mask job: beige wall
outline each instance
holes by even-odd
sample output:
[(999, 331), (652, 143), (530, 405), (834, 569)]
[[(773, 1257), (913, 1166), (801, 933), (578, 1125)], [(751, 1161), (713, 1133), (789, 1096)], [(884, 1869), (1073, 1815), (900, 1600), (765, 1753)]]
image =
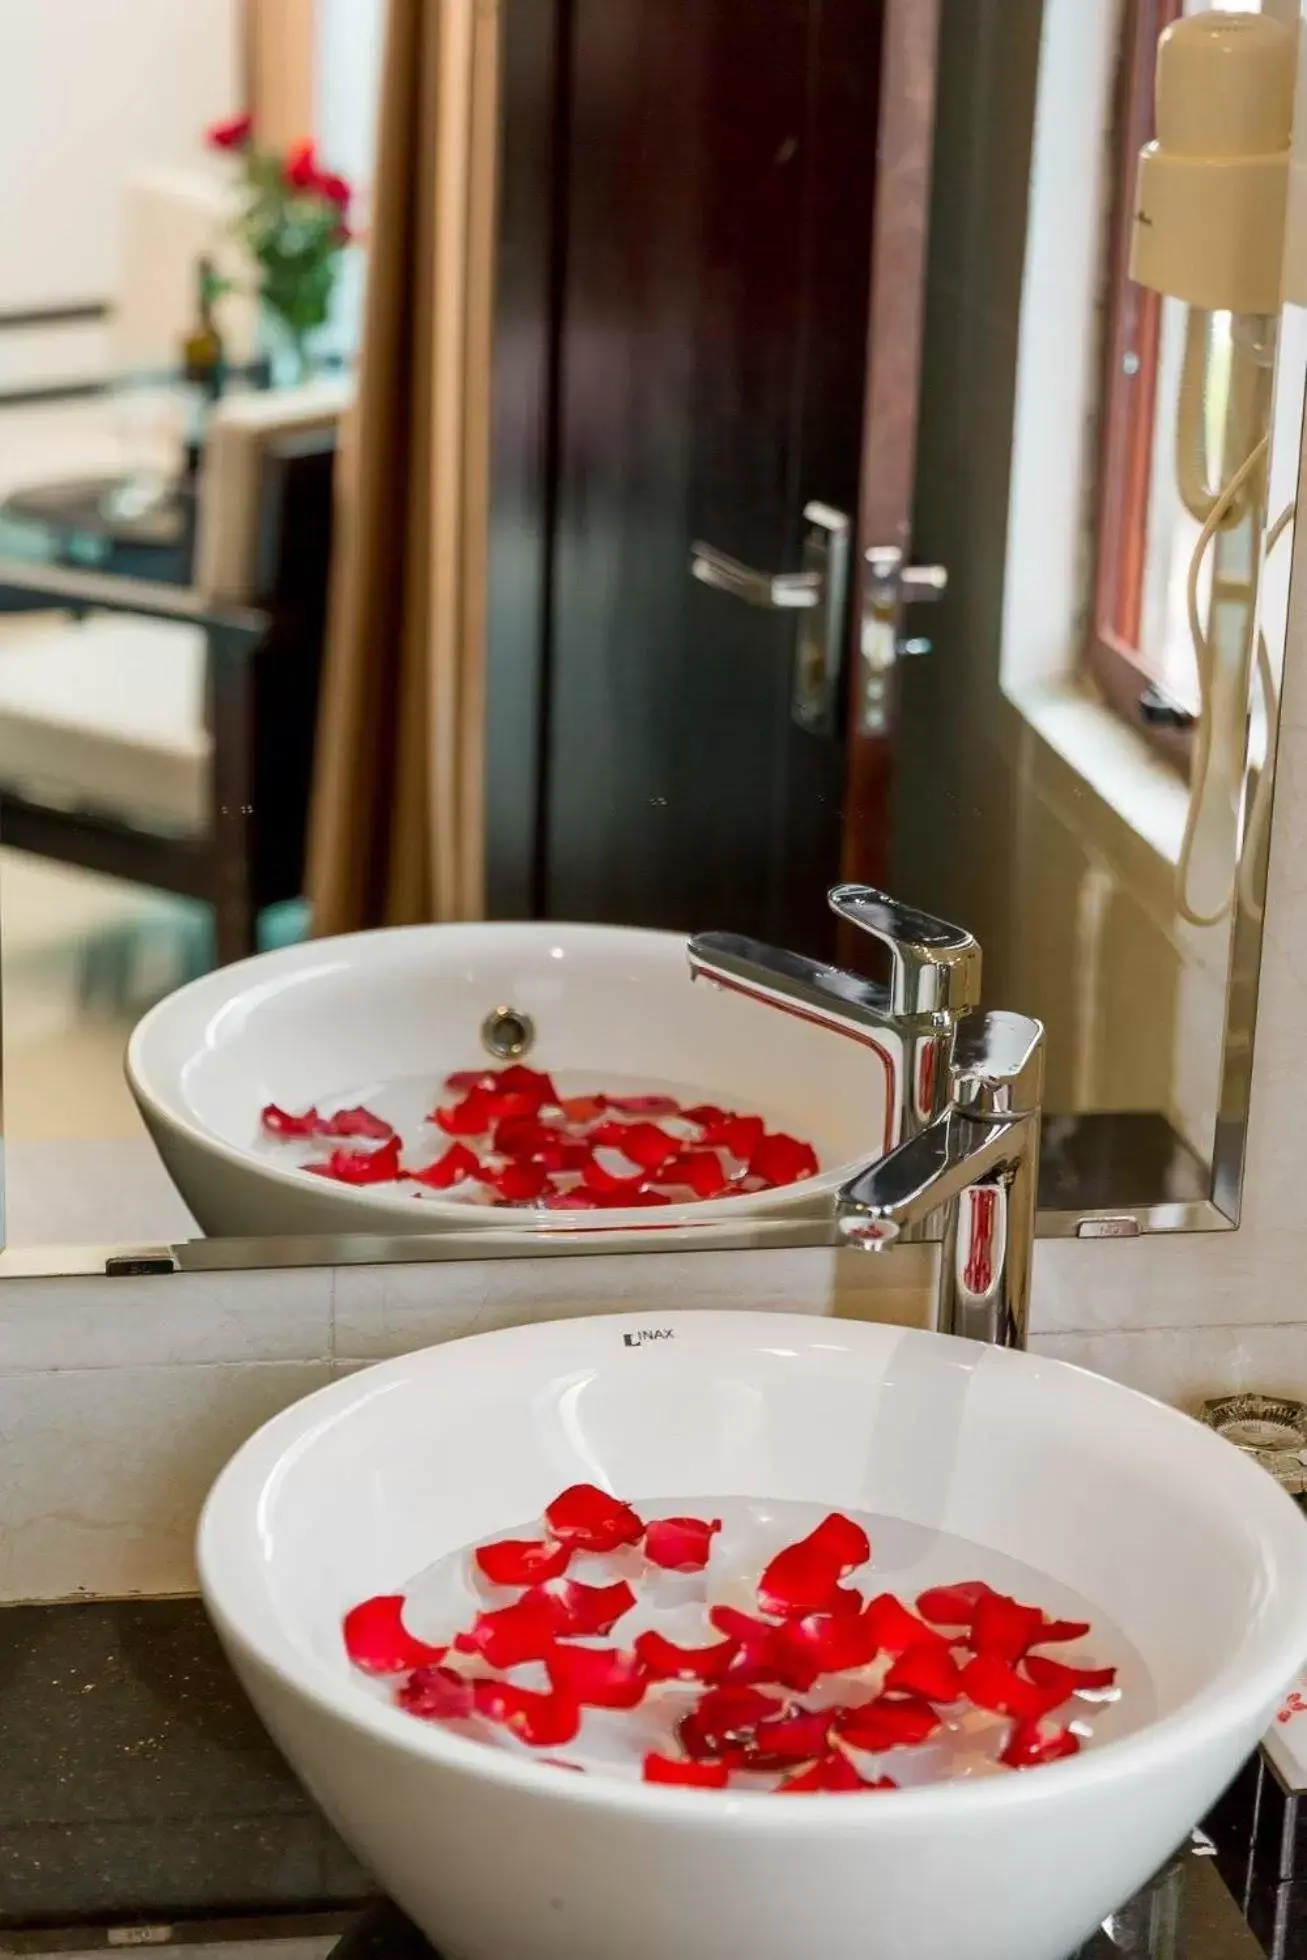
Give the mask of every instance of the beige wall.
[[(143, 171), (191, 172), (205, 168), (202, 134), (206, 126), (240, 106), (238, 0), (63, 0), (0, 0), (0, 183), (0, 314), (113, 300), (122, 280), (124, 186)], [(0, 377), (15, 387), (48, 379), (35, 373)]]

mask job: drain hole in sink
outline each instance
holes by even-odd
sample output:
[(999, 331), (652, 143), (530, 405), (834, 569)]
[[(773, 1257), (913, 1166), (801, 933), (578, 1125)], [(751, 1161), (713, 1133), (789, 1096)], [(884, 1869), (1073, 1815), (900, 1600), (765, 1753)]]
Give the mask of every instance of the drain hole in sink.
[(516, 1060), (527, 1054), (534, 1044), (536, 1037), (535, 1024), (529, 1016), (509, 1006), (498, 1006), (487, 1015), (481, 1026), (480, 1036), (483, 1047), (493, 1056), (501, 1060)]

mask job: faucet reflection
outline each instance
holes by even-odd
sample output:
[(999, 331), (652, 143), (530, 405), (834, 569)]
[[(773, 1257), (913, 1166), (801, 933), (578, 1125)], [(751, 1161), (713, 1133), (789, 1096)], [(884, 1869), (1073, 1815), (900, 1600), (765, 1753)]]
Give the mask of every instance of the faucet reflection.
[(921, 1237), (934, 1214), (943, 1212), (943, 1238), (938, 1271), (936, 1325), (940, 1331), (1016, 1348), (1026, 1343), (1035, 1215), (1044, 1031), (1038, 1021), (1015, 1013), (979, 1010), (981, 948), (967, 931), (902, 905), (872, 887), (843, 885), (830, 893), (832, 909), (889, 948), (891, 977), (885, 986), (739, 935), (710, 933), (690, 941), (692, 973), (872, 1045), (885, 1061), (892, 1087), (889, 1151), (858, 1173), (836, 1196), (837, 1226), (849, 1244), (878, 1251), (898, 1239)]

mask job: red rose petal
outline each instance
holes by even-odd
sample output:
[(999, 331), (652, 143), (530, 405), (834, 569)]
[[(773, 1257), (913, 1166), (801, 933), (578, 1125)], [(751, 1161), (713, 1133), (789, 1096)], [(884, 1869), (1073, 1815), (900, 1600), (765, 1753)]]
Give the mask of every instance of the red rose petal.
[(555, 1591), (538, 1587), (524, 1597), (528, 1600), (543, 1602), (552, 1616), (555, 1633), (561, 1638), (603, 1637), (609, 1633), (618, 1621), (636, 1604), (636, 1594), (627, 1582), (619, 1581), (607, 1586), (593, 1586), (572, 1580), (564, 1580)]
[(512, 1203), (529, 1203), (543, 1195), (550, 1184), (549, 1172), (542, 1163), (513, 1161), (508, 1164), (489, 1181), (504, 1201)]
[(624, 1545), (638, 1543), (644, 1534), (644, 1523), (629, 1505), (591, 1484), (577, 1484), (564, 1491), (550, 1504), (545, 1513), (545, 1521), (552, 1535), (582, 1551), (600, 1553), (612, 1551)]
[(780, 1712), (781, 1705), (776, 1699), (751, 1686), (717, 1686), (709, 1689), (678, 1726), (678, 1738), (685, 1753), (693, 1759), (718, 1758), (753, 1748), (758, 1723)]
[(553, 1689), (582, 1705), (613, 1709), (633, 1709), (643, 1700), (648, 1686), (648, 1678), (637, 1655), (612, 1648), (595, 1648), (558, 1644), (547, 1658), (546, 1664)]
[(318, 1134), (320, 1119), (315, 1107), (299, 1115), (288, 1112), (274, 1104), (268, 1104), (261, 1112), (262, 1127), (267, 1134), (279, 1138), (305, 1138)]
[(1064, 1698), (1060, 1687), (1039, 1686), (1019, 1674), (1011, 1664), (990, 1654), (981, 1654), (972, 1659), (962, 1670), (962, 1690), (977, 1706), (996, 1713), (1036, 1722), (1049, 1713)]
[(1051, 1691), (1060, 1687), (1064, 1690), (1063, 1699), (1081, 1690), (1092, 1692), (1110, 1689), (1116, 1684), (1117, 1670), (1114, 1666), (1096, 1669), (1061, 1663), (1047, 1657), (1031, 1654), (1024, 1659), (1025, 1672), (1037, 1687)]
[(849, 1746), (876, 1753), (899, 1746), (916, 1746), (932, 1738), (942, 1725), (940, 1716), (927, 1701), (915, 1696), (892, 1698), (882, 1696), (873, 1702), (841, 1713), (836, 1724), (841, 1740)]
[(456, 1636), (453, 1644), (458, 1651), (478, 1654), (493, 1667), (505, 1669), (528, 1662), (545, 1659), (551, 1650), (559, 1630), (553, 1600), (538, 1587), (510, 1606), (479, 1613), (472, 1627)]
[(722, 1529), (721, 1519), (706, 1521), (685, 1517), (651, 1520), (646, 1529), (643, 1548), (646, 1557), (661, 1568), (674, 1571), (700, 1571), (707, 1565), (713, 1536)]
[(497, 1092), (504, 1094), (522, 1095), (532, 1099), (537, 1107), (545, 1105), (557, 1106), (558, 1098), (554, 1083), (548, 1074), (532, 1070), (520, 1064), (513, 1064), (503, 1069), (496, 1079)]
[(706, 1761), (689, 1761), (673, 1759), (651, 1752), (643, 1757), (642, 1780), (648, 1783), (676, 1786), (718, 1789), (727, 1787), (729, 1780), (729, 1768), (725, 1763)]
[(442, 1157), (419, 1171), (409, 1173), (411, 1180), (433, 1189), (446, 1189), (466, 1180), (481, 1177), (482, 1167), (476, 1155), (464, 1145), (456, 1142), (452, 1144)]
[(447, 1076), (444, 1081), (444, 1086), (447, 1090), (460, 1095), (475, 1089), (491, 1089), (495, 1080), (495, 1072), (491, 1070), (461, 1070)]
[(738, 1116), (728, 1113), (715, 1123), (708, 1125), (702, 1140), (705, 1146), (725, 1148), (735, 1159), (748, 1163), (762, 1144), (765, 1136), (765, 1123), (759, 1116)]
[(506, 1117), (497, 1124), (493, 1138), (493, 1147), (496, 1153), (516, 1158), (544, 1158), (562, 1149), (563, 1138), (557, 1129), (543, 1123), (535, 1116)]
[(452, 1669), (435, 1665), (416, 1669), (398, 1692), (397, 1701), (405, 1711), (424, 1719), (447, 1720), (467, 1719), (475, 1712), (472, 1682)]
[(863, 1528), (841, 1513), (831, 1512), (809, 1536), (809, 1540), (839, 1559), (845, 1575), (871, 1558), (871, 1540)]
[(648, 1172), (657, 1170), (681, 1152), (681, 1142), (654, 1123), (641, 1121), (626, 1125), (618, 1147), (626, 1158)]
[(990, 1595), (993, 1589), (984, 1582), (978, 1580), (945, 1587), (932, 1588), (921, 1594), (917, 1602), (917, 1609), (922, 1618), (938, 1626), (967, 1628), (971, 1626), (980, 1599)]
[(533, 1747), (555, 1747), (574, 1739), (580, 1727), (580, 1709), (577, 1703), (556, 1690), (546, 1693), (525, 1689), (510, 1683), (491, 1680), (478, 1680), (473, 1683), (474, 1710), (485, 1718), (507, 1728), (523, 1742)]
[(640, 1171), (630, 1177), (616, 1176), (591, 1156), (584, 1166), (582, 1175), (586, 1186), (600, 1198), (614, 1198), (632, 1202), (636, 1201), (643, 1190), (645, 1173)]
[(496, 1120), (495, 1098), (487, 1090), (473, 1089), (458, 1103), (438, 1108), (430, 1119), (449, 1135), (457, 1137), (477, 1137), (489, 1134)]
[(820, 1672), (815, 1664), (800, 1657), (785, 1654), (771, 1641), (767, 1643), (741, 1643), (735, 1658), (721, 1678), (721, 1685), (730, 1687), (759, 1686), (771, 1687), (782, 1686), (797, 1692), (805, 1692), (813, 1686)]
[(758, 1757), (767, 1759), (767, 1767), (780, 1767), (787, 1763), (809, 1762), (830, 1752), (829, 1735), (837, 1710), (829, 1709), (823, 1711), (797, 1711), (760, 1722), (755, 1731), (755, 1746)]
[(1044, 1625), (1044, 1615), (1038, 1607), (1027, 1606), (1008, 1596), (991, 1592), (978, 1600), (971, 1626), (970, 1643), (977, 1652), (1002, 1661), (1015, 1662), (1026, 1653)]
[(884, 1777), (866, 1780), (840, 1751), (834, 1751), (806, 1769), (787, 1778), (776, 1786), (774, 1794), (845, 1793), (893, 1789), (898, 1787), (892, 1778)]
[(730, 1181), (717, 1153), (711, 1149), (674, 1155), (657, 1170), (655, 1181), (662, 1187), (685, 1187), (692, 1191), (696, 1197), (705, 1200), (718, 1196), (729, 1188)]
[(763, 1572), (757, 1593), (764, 1611), (780, 1616), (795, 1616), (838, 1610), (855, 1610), (861, 1603), (856, 1593), (839, 1598), (841, 1578), (870, 1557), (870, 1541), (861, 1527), (839, 1513), (831, 1513), (808, 1536), (778, 1553)]
[(680, 1107), (674, 1099), (665, 1095), (650, 1094), (646, 1095), (610, 1096), (604, 1098), (608, 1106), (627, 1116), (647, 1118), (673, 1116), (680, 1114)]
[(395, 1134), (393, 1125), (361, 1106), (336, 1111), (332, 1116), (318, 1118), (317, 1133), (325, 1137), (370, 1139), (384, 1142)]
[(602, 1116), (608, 1106), (607, 1098), (602, 1095), (563, 1099), (559, 1106), (566, 1120), (571, 1124), (585, 1127)]
[(832, 1597), (831, 1610), (834, 1614), (847, 1617), (861, 1614), (864, 1606), (863, 1594), (855, 1587), (843, 1587), (838, 1589)]
[(773, 1644), (781, 1629), (770, 1622), (747, 1614), (729, 1605), (714, 1605), (709, 1610), (709, 1619), (712, 1625), (727, 1637), (740, 1643)]
[(567, 1544), (527, 1540), (505, 1540), (479, 1546), (474, 1553), (475, 1562), (481, 1571), (493, 1584), (505, 1586), (531, 1586), (559, 1576), (566, 1570), (575, 1549)]
[(880, 1642), (874, 1625), (862, 1614), (837, 1613), (809, 1615), (788, 1624), (777, 1636), (779, 1646), (786, 1656), (796, 1658), (812, 1669), (812, 1680), (821, 1674), (860, 1668), (875, 1660), (880, 1650)]
[(886, 1593), (877, 1596), (867, 1606), (865, 1617), (877, 1641), (879, 1649), (897, 1658), (915, 1647), (948, 1646), (943, 1637), (904, 1606), (894, 1595)]
[(766, 1134), (750, 1155), (748, 1161), (751, 1175), (762, 1178), (770, 1187), (784, 1186), (816, 1174), (819, 1168), (817, 1157), (811, 1145), (782, 1133)]
[(731, 1113), (717, 1106), (704, 1104), (685, 1108), (681, 1113), (686, 1120), (704, 1129), (712, 1129), (729, 1120), (734, 1120)]
[(696, 1681), (708, 1684), (719, 1682), (739, 1651), (739, 1642), (729, 1639), (699, 1647), (683, 1647), (672, 1642), (656, 1631), (650, 1630), (637, 1635), (634, 1645), (636, 1654), (649, 1677), (658, 1680)]
[(624, 1182), (605, 1193), (593, 1193), (593, 1201), (596, 1208), (617, 1210), (628, 1209), (638, 1209), (667, 1206), (672, 1202), (668, 1195), (648, 1189), (639, 1181), (633, 1189)]
[(343, 1635), (346, 1652), (353, 1665), (366, 1672), (378, 1674), (401, 1673), (439, 1662), (448, 1650), (444, 1647), (434, 1647), (416, 1638), (404, 1626), (402, 1617), (403, 1595), (392, 1594), (373, 1597), (357, 1605), (346, 1614), (343, 1623)]
[(758, 1600), (764, 1611), (781, 1617), (801, 1617), (811, 1613), (830, 1611), (844, 1571), (841, 1558), (817, 1540), (815, 1534), (785, 1548), (772, 1559), (764, 1570), (758, 1585)]
[(961, 1671), (948, 1648), (941, 1645), (931, 1644), (911, 1648), (895, 1661), (885, 1680), (886, 1691), (899, 1691), (923, 1697), (937, 1703), (950, 1703), (959, 1699), (963, 1692)]
[(1039, 1766), (1058, 1759), (1078, 1753), (1081, 1745), (1078, 1737), (1070, 1730), (1032, 1721), (1017, 1721), (999, 1760), (1008, 1767), (1019, 1771)]
[(316, 1175), (354, 1186), (364, 1186), (399, 1180), (402, 1174), (399, 1161), (400, 1139), (393, 1136), (390, 1141), (371, 1151), (333, 1150), (325, 1162), (309, 1164), (300, 1167)]
[(491, 1129), (505, 1121), (536, 1121), (541, 1105), (536, 1095), (519, 1092), (503, 1092), (496, 1088), (487, 1097), (487, 1112)]
[(1090, 1623), (1058, 1620), (1045, 1620), (1041, 1627), (1033, 1645), (1076, 1641), (1087, 1636), (1091, 1630)]

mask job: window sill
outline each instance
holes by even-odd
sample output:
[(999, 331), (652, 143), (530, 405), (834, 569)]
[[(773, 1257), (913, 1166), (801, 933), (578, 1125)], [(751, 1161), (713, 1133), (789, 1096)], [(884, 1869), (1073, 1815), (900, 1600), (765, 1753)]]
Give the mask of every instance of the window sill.
[(1178, 862), (1188, 804), (1188, 790), (1172, 768), (1158, 757), (1143, 737), (1127, 727), (1114, 712), (1070, 682), (1005, 690), (1024, 722), (1162, 864), (1173, 869)]

